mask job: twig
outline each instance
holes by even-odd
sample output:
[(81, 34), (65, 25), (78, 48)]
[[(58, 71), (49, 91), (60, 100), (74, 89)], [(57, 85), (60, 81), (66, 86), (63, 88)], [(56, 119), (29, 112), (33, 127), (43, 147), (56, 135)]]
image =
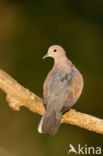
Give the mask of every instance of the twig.
[[(19, 111), (21, 106), (25, 106), (26, 107), (31, 111), (38, 114), (43, 115), (44, 112), (43, 101), (40, 97), (36, 96), (34, 93), (20, 85), (20, 84), (5, 72), (2, 70), (0, 70), (0, 87), (6, 94), (6, 100), (8, 101), (9, 105), (13, 110), (18, 111)], [(72, 109), (64, 115), (63, 114), (62, 123), (70, 124), (78, 126), (82, 128), (89, 129), (87, 130), (93, 131), (98, 133), (103, 134), (103, 120), (90, 115), (78, 112), (76, 110)]]

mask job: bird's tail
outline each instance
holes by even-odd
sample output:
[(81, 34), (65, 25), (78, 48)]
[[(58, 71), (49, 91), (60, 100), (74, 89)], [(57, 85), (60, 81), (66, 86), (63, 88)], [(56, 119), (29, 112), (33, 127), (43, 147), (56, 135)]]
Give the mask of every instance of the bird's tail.
[(56, 111), (54, 110), (50, 112), (49, 111), (45, 111), (44, 115), (42, 117), (38, 127), (38, 132), (41, 133), (48, 133), (53, 136), (54, 135), (56, 134), (60, 127), (61, 117), (62, 119), (62, 113), (56, 113)]

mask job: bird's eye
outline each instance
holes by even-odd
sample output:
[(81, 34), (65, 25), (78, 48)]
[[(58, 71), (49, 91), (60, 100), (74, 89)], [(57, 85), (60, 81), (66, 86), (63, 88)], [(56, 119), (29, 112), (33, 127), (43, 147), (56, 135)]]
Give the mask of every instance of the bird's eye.
[(54, 49), (54, 53), (55, 52), (58, 50)]

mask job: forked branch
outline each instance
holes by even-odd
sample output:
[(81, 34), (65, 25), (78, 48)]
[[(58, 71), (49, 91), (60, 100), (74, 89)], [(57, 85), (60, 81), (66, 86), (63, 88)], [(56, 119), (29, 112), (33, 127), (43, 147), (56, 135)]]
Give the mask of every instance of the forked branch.
[[(44, 112), (43, 101), (40, 97), (36, 96), (34, 93), (20, 85), (20, 84), (5, 72), (2, 70), (0, 70), (0, 87), (6, 94), (6, 100), (7, 100), (9, 105), (13, 110), (18, 111), (19, 111), (21, 106), (27, 107), (29, 110), (33, 112), (38, 114), (43, 115)], [(73, 109), (72, 109), (64, 115), (63, 114), (62, 123), (63, 123), (75, 125), (82, 128), (92, 131), (96, 132), (97, 133), (103, 134), (103, 119), (100, 119), (91, 115), (86, 114), (82, 113), (79, 112)]]

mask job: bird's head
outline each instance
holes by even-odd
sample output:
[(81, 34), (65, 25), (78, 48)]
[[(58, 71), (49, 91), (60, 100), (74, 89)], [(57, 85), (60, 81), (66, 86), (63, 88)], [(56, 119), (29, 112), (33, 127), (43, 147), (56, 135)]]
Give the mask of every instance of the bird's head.
[(55, 59), (59, 59), (65, 56), (65, 52), (63, 48), (61, 46), (57, 45), (52, 45), (54, 46), (50, 46), (47, 53), (43, 58), (44, 59), (48, 57), (51, 57)]

